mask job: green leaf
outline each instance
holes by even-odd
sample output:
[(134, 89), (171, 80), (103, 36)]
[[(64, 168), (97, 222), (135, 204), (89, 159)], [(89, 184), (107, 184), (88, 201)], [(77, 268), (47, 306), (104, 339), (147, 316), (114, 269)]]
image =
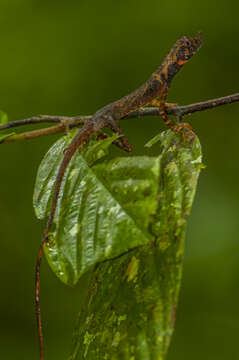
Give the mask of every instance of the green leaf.
[(0, 143), (1, 143), (6, 139), (16, 134), (15, 132), (11, 132), (11, 133), (4, 134), (0, 136)]
[[(201, 166), (201, 151), (199, 142), (197, 138), (192, 145), (181, 143), (178, 136), (169, 131), (161, 134), (158, 139), (161, 143), (162, 150), (161, 155), (157, 158), (160, 164), (158, 168), (156, 203), (158, 208), (153, 212), (148, 226), (155, 239), (137, 248), (132, 249), (127, 253), (115, 259), (99, 264), (92, 272), (86, 299), (82, 307), (74, 334), (74, 345), (70, 360), (164, 360), (173, 331), (176, 308), (181, 279), (184, 248), (184, 238), (186, 226), (186, 219), (190, 212), (196, 188), (197, 181)], [(129, 175), (127, 180), (126, 173), (121, 174), (124, 169), (127, 159), (118, 159), (96, 166), (98, 175), (115, 198), (122, 199), (123, 204), (127, 204), (127, 197), (131, 198), (131, 203), (140, 198), (140, 194), (145, 190), (141, 197), (143, 210), (144, 208), (143, 198), (148, 196), (145, 186), (142, 191), (135, 185), (136, 173), (137, 179), (142, 178), (148, 173), (140, 170), (144, 167), (141, 157), (134, 165), (134, 172)], [(147, 217), (147, 206), (144, 213)], [(121, 239), (125, 236), (122, 232)]]
[[(68, 167), (63, 182), (49, 245), (45, 247), (46, 256), (52, 268), (61, 280), (68, 284), (74, 284), (84, 273), (88, 272), (88, 290), (85, 283), (81, 293), (88, 292), (83, 303), (74, 335), (74, 346), (70, 360), (108, 360), (164, 360), (172, 333), (182, 272), (186, 219), (190, 212), (201, 167), (201, 151), (199, 142), (196, 138), (192, 144), (182, 142), (180, 136), (168, 131), (156, 136), (161, 145), (161, 151), (159, 157), (144, 157), (118, 158), (111, 160), (102, 160), (114, 138), (98, 141), (92, 140), (81, 154), (76, 153)], [(69, 144), (71, 137), (66, 137), (61, 139), (48, 151), (39, 169), (34, 196), (34, 204), (37, 216), (41, 219), (49, 213), (54, 184), (65, 147)]]
[(157, 135), (147, 142), (144, 146), (149, 148), (150, 147), (151, 147), (161, 139), (161, 134), (157, 134)]
[[(100, 141), (92, 141), (81, 154), (77, 152), (73, 157), (65, 173), (59, 197), (52, 231), (49, 235), (50, 242), (45, 247), (45, 253), (52, 269), (63, 282), (69, 284), (75, 284), (82, 275), (97, 263), (117, 256), (137, 246), (153, 241), (153, 236), (150, 231), (150, 221), (157, 208), (157, 199), (159, 168), (159, 158), (124, 158), (109, 164), (110, 169), (105, 165), (92, 165), (106, 154), (107, 149), (115, 137)], [(63, 137), (48, 152), (40, 165), (37, 177), (33, 201), (36, 214), (38, 218), (42, 218), (49, 214), (56, 176), (63, 157), (63, 153), (71, 137)], [(104, 173), (110, 171), (115, 180), (114, 185), (115, 193), (110, 189), (104, 179)], [(117, 196), (119, 190), (122, 194)]]
[(8, 117), (6, 113), (0, 110), (0, 124), (4, 124), (8, 122)]

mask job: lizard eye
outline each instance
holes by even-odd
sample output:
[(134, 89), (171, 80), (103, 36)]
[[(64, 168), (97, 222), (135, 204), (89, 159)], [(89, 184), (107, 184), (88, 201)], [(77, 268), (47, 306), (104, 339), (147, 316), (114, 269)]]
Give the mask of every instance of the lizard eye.
[(188, 40), (186, 40), (184, 44), (186, 48), (187, 46), (188, 48), (191, 46), (191, 42)]

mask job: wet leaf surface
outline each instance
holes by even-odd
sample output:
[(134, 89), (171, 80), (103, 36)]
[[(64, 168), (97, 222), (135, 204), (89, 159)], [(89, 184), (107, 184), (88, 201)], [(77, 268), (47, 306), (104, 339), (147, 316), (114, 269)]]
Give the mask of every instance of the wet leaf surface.
[[(190, 145), (182, 142), (179, 136), (167, 131), (156, 137), (161, 146), (160, 155), (156, 157), (143, 157), (116, 158), (112, 160), (101, 160), (113, 139), (100, 142), (91, 142), (83, 154), (76, 153), (65, 175), (55, 218), (55, 229), (52, 230), (50, 246), (45, 246), (45, 252), (52, 268), (65, 283), (73, 284), (86, 272), (90, 272), (88, 288), (81, 290), (88, 292), (82, 306), (74, 335), (74, 344), (70, 360), (92, 359), (107, 360), (161, 360), (165, 357), (173, 330), (178, 295), (181, 281), (186, 220), (190, 212), (201, 167), (201, 148), (197, 139)], [(35, 210), (39, 218), (43, 218), (49, 211), (53, 187), (63, 151), (70, 139), (65, 138), (58, 141), (48, 152), (39, 169), (34, 197)]]
[[(123, 158), (117, 163), (117, 159), (109, 169), (110, 164), (94, 165), (100, 158), (106, 155), (107, 149), (115, 137), (98, 141), (94, 141), (86, 148), (82, 154), (76, 153), (67, 169), (62, 185), (52, 231), (49, 235), (50, 243), (45, 246), (45, 253), (49, 263), (53, 270), (62, 281), (70, 285), (76, 283), (80, 276), (98, 262), (115, 257), (137, 246), (153, 241), (153, 237), (149, 230), (150, 220), (157, 207), (157, 194), (159, 170), (159, 158)], [(70, 139), (65, 137), (59, 140), (48, 152), (42, 162), (38, 172), (33, 200), (36, 214), (38, 218), (43, 218), (49, 213), (56, 176), (63, 157), (63, 153)], [(108, 175), (104, 172), (110, 172), (114, 178), (111, 185), (116, 189), (114, 194), (101, 176)]]

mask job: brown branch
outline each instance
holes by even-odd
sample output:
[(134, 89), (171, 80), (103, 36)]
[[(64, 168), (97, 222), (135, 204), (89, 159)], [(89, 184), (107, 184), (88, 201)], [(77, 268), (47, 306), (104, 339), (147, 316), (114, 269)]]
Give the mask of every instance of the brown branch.
[[(239, 93), (238, 93), (231, 95), (210, 100), (182, 106), (179, 106), (166, 108), (166, 113), (169, 115), (174, 115), (184, 117), (182, 116), (189, 115), (195, 112), (202, 111), (210, 109), (214, 109), (216, 107), (228, 104), (239, 101)], [(147, 107), (138, 110), (128, 115), (125, 119), (130, 118), (132, 118), (144, 116), (159, 116), (159, 108), (157, 107)]]
[(83, 124), (84, 122), (90, 116), (77, 116), (73, 117), (63, 116), (41, 115), (37, 116), (36, 116), (22, 120), (18, 120), (4, 124), (0, 124), (0, 130), (9, 129), (9, 128), (23, 126), (32, 124), (53, 123), (66, 123), (70, 124), (72, 123)]
[[(83, 123), (92, 116), (78, 116), (74, 117), (41, 115), (39, 116), (33, 117), (26, 119), (12, 122), (5, 124), (0, 125), (0, 130), (7, 129), (20, 126), (32, 124), (47, 123), (61, 123), (58, 125), (36, 130), (13, 135), (1, 141), (1, 143), (7, 143), (26, 140), (33, 139), (42, 136), (50, 135), (60, 133), (78, 126), (83, 124)], [(195, 112), (202, 111), (210, 109), (227, 104), (239, 101), (239, 93), (235, 94), (210, 100), (196, 103), (188, 105), (171, 107), (166, 108), (167, 115), (174, 115), (182, 117), (186, 115), (189, 115)], [(125, 119), (148, 116), (159, 116), (159, 107), (145, 107), (129, 114), (123, 120)]]
[(17, 134), (11, 135), (13, 136), (8, 137), (0, 142), (1, 143), (7, 143), (19, 141), (28, 140), (36, 138), (42, 136), (51, 135), (59, 133), (64, 132), (66, 129), (65, 125), (61, 125), (63, 124), (55, 126), (54, 126), (41, 129), (27, 132)]

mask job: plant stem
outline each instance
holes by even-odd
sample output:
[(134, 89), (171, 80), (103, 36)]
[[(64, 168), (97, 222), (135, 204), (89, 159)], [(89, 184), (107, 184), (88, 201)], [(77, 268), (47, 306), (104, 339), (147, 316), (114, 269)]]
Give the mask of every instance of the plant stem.
[[(37, 138), (43, 136), (55, 134), (64, 132), (69, 129), (85, 124), (83, 123), (92, 116), (70, 116), (72, 117), (63, 116), (39, 115), (29, 118), (21, 120), (15, 121), (0, 125), (0, 130), (8, 129), (13, 127), (17, 127), (25, 125), (47, 123), (61, 123), (58, 125), (49, 127), (37, 130), (15, 134), (3, 140), (1, 144), (32, 139)], [(228, 104), (239, 101), (239, 93), (235, 94), (210, 100), (187, 105), (181, 106), (170, 107), (166, 108), (167, 115), (173, 115), (180, 116), (181, 120), (185, 115), (189, 115), (195, 112), (202, 111), (210, 109), (214, 109), (216, 107)], [(146, 107), (131, 113), (121, 120), (133, 118), (148, 116), (159, 116), (159, 107)]]

